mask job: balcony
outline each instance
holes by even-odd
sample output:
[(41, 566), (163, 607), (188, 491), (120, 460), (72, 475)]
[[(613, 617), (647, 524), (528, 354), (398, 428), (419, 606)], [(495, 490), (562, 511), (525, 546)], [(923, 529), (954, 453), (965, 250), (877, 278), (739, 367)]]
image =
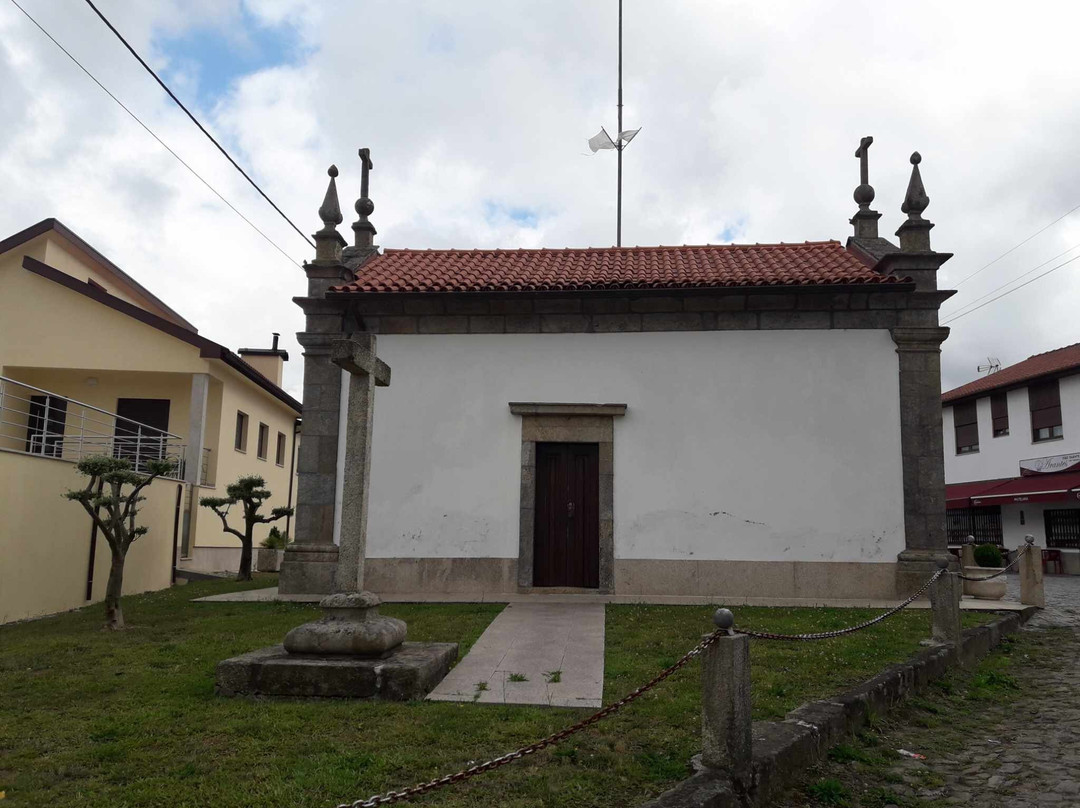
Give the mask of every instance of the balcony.
[[(150, 460), (169, 459), (177, 464), (166, 479), (185, 480), (186, 444), (182, 437), (70, 398), (0, 375), (0, 450), (75, 463), (89, 455), (106, 455), (129, 460), (136, 471), (146, 473)], [(210, 448), (204, 448), (201, 453), (200, 484), (210, 485)]]

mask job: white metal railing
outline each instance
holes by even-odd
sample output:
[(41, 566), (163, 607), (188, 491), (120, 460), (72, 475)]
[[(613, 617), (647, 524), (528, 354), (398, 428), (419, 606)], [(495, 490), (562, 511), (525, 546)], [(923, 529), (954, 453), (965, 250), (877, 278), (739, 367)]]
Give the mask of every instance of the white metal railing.
[[(186, 446), (182, 437), (108, 411), (4, 376), (0, 376), (0, 449), (72, 462), (91, 455), (105, 455), (130, 459), (135, 470), (145, 472), (151, 459), (171, 459), (177, 464), (175, 470), (166, 476), (171, 479), (184, 480)], [(202, 450), (200, 478), (205, 481), (209, 470), (209, 448)]]

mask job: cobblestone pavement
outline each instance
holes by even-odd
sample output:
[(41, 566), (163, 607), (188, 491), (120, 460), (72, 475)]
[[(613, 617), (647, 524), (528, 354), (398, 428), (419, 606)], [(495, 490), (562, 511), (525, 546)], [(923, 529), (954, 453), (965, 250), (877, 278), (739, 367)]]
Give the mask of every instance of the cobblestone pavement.
[[(1080, 628), (1080, 576), (1070, 575), (1045, 575), (1044, 580), (1044, 591), (1047, 607), (1027, 623), (1030, 627), (1061, 626), (1071, 626)], [(1020, 597), (1019, 574), (1007, 574), (1007, 598), (1019, 601)]]
[[(830, 761), (817, 767), (803, 784), (776, 805), (788, 808), (828, 805), (874, 808), (938, 808), (957, 805), (984, 808), (1070, 808), (1080, 805), (1080, 577), (1048, 576), (1046, 582), (1047, 609), (1032, 619), (1007, 647), (988, 658), (975, 670), (955, 675), (949, 682), (918, 697), (847, 746), (834, 749)], [(926, 755), (926, 760), (915, 760), (896, 753), (901, 748)], [(1019, 587), (1014, 575), (1010, 576), (1010, 589)]]

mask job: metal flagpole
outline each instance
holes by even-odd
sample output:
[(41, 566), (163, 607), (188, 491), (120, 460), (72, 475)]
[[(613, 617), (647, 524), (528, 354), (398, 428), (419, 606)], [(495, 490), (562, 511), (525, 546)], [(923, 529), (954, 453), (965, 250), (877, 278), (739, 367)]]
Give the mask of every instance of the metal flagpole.
[(621, 135), (623, 129), (622, 110), (623, 106), (622, 97), (622, 0), (618, 0), (618, 98), (617, 109), (618, 115), (616, 143), (617, 159), (617, 247), (621, 247), (621, 215), (622, 193), (622, 153), (623, 147)]

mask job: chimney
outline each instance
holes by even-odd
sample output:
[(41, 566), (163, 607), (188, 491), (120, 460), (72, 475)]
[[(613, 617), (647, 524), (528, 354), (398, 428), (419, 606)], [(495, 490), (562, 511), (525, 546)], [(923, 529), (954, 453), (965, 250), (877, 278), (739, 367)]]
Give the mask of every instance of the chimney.
[(279, 333), (275, 331), (272, 335), (272, 346), (268, 348), (241, 348), (237, 350), (241, 358), (263, 375), (280, 387), (282, 383), (284, 362), (288, 360), (288, 353), (279, 348)]

